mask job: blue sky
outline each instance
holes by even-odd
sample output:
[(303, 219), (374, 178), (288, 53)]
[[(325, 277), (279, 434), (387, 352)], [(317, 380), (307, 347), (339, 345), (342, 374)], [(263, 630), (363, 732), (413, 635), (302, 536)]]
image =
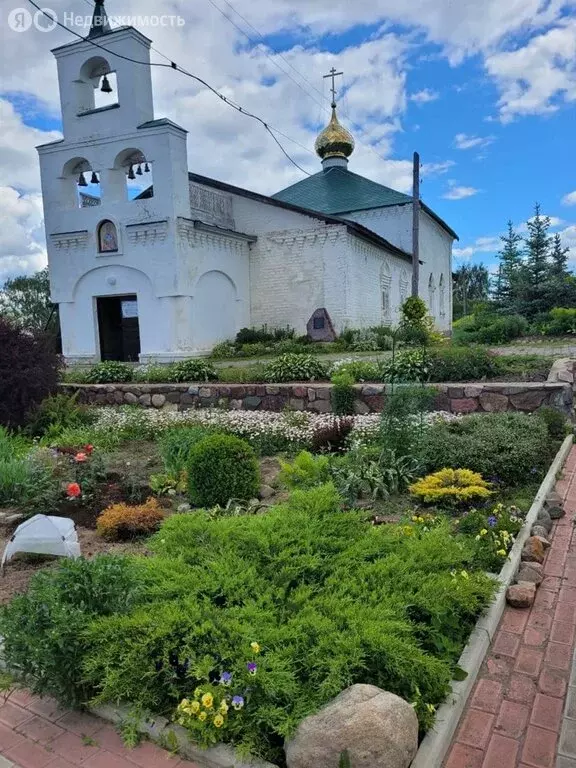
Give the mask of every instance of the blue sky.
[[(321, 168), (313, 150), (315, 134), (328, 120), (329, 86), (321, 77), (333, 66), (345, 71), (338, 84), (339, 115), (358, 141), (349, 169), (408, 192), (412, 151), (419, 150), (422, 160), (422, 197), (461, 237), (455, 248), (455, 265), (467, 261), (494, 266), (498, 237), (510, 219), (519, 226), (531, 215), (536, 200), (553, 220), (576, 263), (576, 155), (572, 134), (576, 133), (576, 0), (433, 0), (415, 0), (404, 8), (392, 0), (256, 0), (198, 0), (193, 5), (182, 0), (107, 0), (108, 13), (179, 13), (186, 23), (178, 28), (141, 29), (154, 40), (155, 47), (205, 79), (295, 141), (278, 136), (292, 157), (311, 174)], [(73, 38), (62, 29), (43, 34), (33, 29), (23, 34), (7, 33), (0, 57), (4, 59), (0, 107), (4, 129), (0, 139), (0, 277), (40, 267), (45, 259), (37, 157), (33, 146), (57, 138), (61, 129), (55, 64), (50, 49)], [(270, 194), (302, 178), (260, 126), (235, 113), (189, 79), (168, 69), (153, 72), (157, 116), (165, 115), (189, 129), (189, 169)], [(58, 12), (90, 13), (91, 0), (54, 0), (52, 7)]]

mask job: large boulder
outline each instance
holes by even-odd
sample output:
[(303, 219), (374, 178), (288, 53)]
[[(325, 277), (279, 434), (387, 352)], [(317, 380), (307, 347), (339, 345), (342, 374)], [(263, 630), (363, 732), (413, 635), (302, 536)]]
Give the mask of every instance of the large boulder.
[(305, 718), (300, 724), (293, 738), (286, 742), (285, 749), (288, 768), (337, 768), (342, 751), (348, 750), (351, 765), (355, 768), (408, 768), (418, 749), (418, 721), (413, 707), (400, 697), (369, 684), (356, 684), (345, 690), (316, 714)]

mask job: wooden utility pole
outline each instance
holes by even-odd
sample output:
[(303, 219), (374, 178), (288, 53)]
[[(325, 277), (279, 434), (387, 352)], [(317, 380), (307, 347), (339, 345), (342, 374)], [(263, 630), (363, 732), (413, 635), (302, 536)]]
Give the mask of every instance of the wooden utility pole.
[(419, 294), (419, 269), (420, 265), (419, 256), (419, 224), (420, 202), (420, 158), (418, 153), (414, 151), (413, 162), (413, 207), (412, 212), (413, 216), (412, 221), (412, 296), (417, 297)]

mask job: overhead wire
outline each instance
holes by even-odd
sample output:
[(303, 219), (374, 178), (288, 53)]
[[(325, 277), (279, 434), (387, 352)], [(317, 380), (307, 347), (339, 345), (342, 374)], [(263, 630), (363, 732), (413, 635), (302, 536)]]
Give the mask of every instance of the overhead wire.
[(60, 22), (33, 0), (27, 0), (31, 5), (58, 26), (83, 41), (87, 42), (113, 56), (140, 65), (170, 69), (177, 71), (195, 80), (209, 90), (226, 104), (245, 116), (255, 120), (263, 126), (289, 161), (304, 174), (310, 176), (311, 174), (299, 165), (288, 153), (275, 135), (273, 130), (297, 144), (297, 142), (269, 125), (266, 121), (241, 106), (222, 94), (205, 80), (185, 69), (169, 58), (161, 54), (169, 63), (165, 64), (156, 62), (138, 60), (113, 51), (98, 43), (93, 39), (81, 35)]

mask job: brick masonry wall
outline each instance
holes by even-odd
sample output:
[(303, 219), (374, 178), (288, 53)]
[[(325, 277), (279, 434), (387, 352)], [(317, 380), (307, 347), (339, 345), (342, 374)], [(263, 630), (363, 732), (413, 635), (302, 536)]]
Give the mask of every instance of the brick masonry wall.
[[(78, 392), (80, 402), (98, 405), (130, 404), (172, 410), (183, 410), (200, 407), (220, 407), (241, 410), (263, 410), (279, 412), (287, 408), (323, 413), (332, 412), (330, 383), (258, 384), (226, 385), (218, 383), (192, 384), (143, 384), (127, 383), (94, 385), (60, 384), (60, 391), (69, 393)], [(456, 413), (511, 411), (532, 412), (543, 406), (552, 406), (568, 416), (572, 416), (573, 389), (570, 383), (562, 381), (541, 383), (451, 383), (431, 385), (438, 391), (433, 408)], [(381, 411), (390, 385), (378, 384), (357, 384), (356, 389), (355, 412), (361, 414)]]

